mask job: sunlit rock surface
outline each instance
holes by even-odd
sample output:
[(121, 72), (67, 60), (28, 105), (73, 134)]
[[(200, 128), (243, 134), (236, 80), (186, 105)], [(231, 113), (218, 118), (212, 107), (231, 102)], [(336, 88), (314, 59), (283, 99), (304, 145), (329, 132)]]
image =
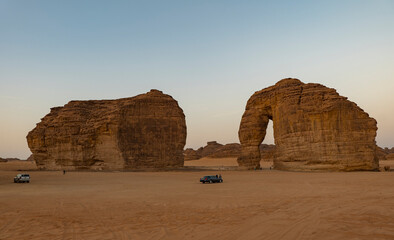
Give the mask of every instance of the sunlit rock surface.
[(341, 171), (366, 170), (375, 170), (379, 168), (375, 138), (377, 129), (377, 122), (354, 103), (339, 95), (336, 90), (322, 85), (313, 83), (305, 84), (297, 79), (283, 79), (273, 86), (264, 89), (253, 94), (248, 101), (240, 124), (239, 137), (241, 144), (241, 156), (237, 159), (240, 166), (251, 169), (259, 167), (260, 157), (259, 147), (265, 136), (268, 122), (272, 119), (276, 149), (274, 153), (274, 165), (276, 169), (301, 171), (316, 170)]
[(133, 97), (114, 100), (71, 101), (63, 107), (52, 108), (50, 113), (43, 118), (27, 136), (28, 145), (33, 155), (39, 169), (96, 169), (103, 170), (107, 169), (114, 170), (148, 168), (160, 169), (165, 168), (182, 167), (184, 162), (183, 151), (186, 139), (186, 125), (183, 111), (172, 97), (157, 90), (151, 90), (150, 92)]

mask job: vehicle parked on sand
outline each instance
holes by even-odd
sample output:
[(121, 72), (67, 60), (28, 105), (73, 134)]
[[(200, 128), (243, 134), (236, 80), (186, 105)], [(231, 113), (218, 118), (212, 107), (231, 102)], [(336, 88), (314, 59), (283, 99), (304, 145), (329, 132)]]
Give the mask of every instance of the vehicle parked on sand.
[(30, 181), (30, 175), (28, 174), (16, 174), (18, 175), (14, 177), (14, 183), (25, 183), (25, 182), (29, 183)]
[(200, 183), (201, 181), (204, 185), (206, 182), (213, 183), (222, 183), (223, 181), (222, 177), (220, 176), (222, 175), (217, 176), (219, 175), (214, 176), (214, 175), (210, 176), (205, 176), (201, 178), (200, 179)]

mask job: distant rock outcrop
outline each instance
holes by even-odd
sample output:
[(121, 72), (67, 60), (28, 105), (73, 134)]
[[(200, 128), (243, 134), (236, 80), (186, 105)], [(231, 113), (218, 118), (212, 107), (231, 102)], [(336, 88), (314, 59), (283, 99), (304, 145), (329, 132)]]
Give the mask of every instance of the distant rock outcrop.
[(384, 151), (389, 154), (390, 153), (394, 153), (394, 147), (393, 147), (390, 149), (386, 147), (385, 149), (384, 147)]
[(382, 148), (378, 146), (377, 149), (377, 156), (379, 160), (379, 161), (388, 160), (394, 160), (394, 147), (390, 149), (391, 148)]
[(239, 165), (251, 169), (260, 167), (260, 154), (259, 147), (265, 136), (269, 120), (273, 120), (274, 135), (276, 148), (274, 156), (274, 168), (285, 170), (316, 170), (339, 171), (368, 170), (379, 170), (379, 165), (376, 150), (376, 144), (375, 140), (377, 128), (377, 122), (354, 103), (339, 95), (335, 90), (319, 84), (305, 84), (297, 79), (283, 79), (273, 86), (264, 89), (253, 94), (247, 103), (245, 112), (242, 118), (239, 131), (239, 136), (242, 147), (242, 153), (238, 160)]
[(394, 153), (391, 153), (387, 155), (386, 158), (388, 160), (394, 160)]
[(388, 153), (382, 148), (381, 147), (377, 147), (377, 157), (379, 161), (382, 160), (386, 160), (386, 157)]
[(114, 170), (148, 168), (154, 168), (159, 169), (163, 168), (182, 167), (184, 159), (182, 154), (186, 139), (186, 127), (184, 113), (173, 98), (157, 90), (151, 90), (150, 92), (133, 97), (114, 100), (71, 101), (63, 107), (52, 108), (50, 113), (44, 117), (40, 123), (27, 136), (28, 145), (31, 151), (39, 169), (109, 169)]
[(188, 149), (185, 149), (183, 153), (184, 155), (184, 160), (186, 161), (193, 160), (197, 160), (201, 158), (201, 156), (197, 154), (197, 151), (191, 148), (186, 148)]
[(274, 159), (275, 149), (276, 149), (275, 145), (270, 144), (270, 145), (265, 144), (261, 144), (259, 147), (260, 150), (261, 160), (266, 161), (271, 161), (271, 163)]
[(222, 146), (217, 149), (216, 151), (209, 155), (209, 157), (214, 158), (223, 158), (234, 157), (238, 157), (240, 154), (241, 148), (240, 144), (236, 143), (231, 143)]
[(218, 143), (215, 141), (211, 141), (206, 143), (208, 144), (204, 147), (201, 147), (196, 151), (199, 156), (204, 157), (210, 156), (212, 154), (218, 150), (222, 147), (223, 147), (223, 145)]
[(1, 158), (0, 156), (0, 162), (4, 162), (15, 161), (21, 161), (21, 159), (17, 158)]
[[(241, 145), (238, 143), (220, 144), (215, 141), (212, 141), (207, 143), (206, 147), (201, 147), (197, 150), (193, 150), (192, 148), (188, 148), (184, 150), (185, 160), (196, 160), (204, 157), (215, 158), (222, 158), (239, 157), (241, 153)], [(275, 149), (275, 145), (260, 144), (260, 148), (261, 154), (261, 159), (265, 161), (273, 161), (273, 156)]]

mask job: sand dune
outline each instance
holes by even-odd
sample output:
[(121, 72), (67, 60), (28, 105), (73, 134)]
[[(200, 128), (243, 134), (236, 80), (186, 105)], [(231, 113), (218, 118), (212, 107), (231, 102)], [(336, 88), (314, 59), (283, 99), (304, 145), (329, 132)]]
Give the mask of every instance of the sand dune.
[[(390, 239), (394, 239), (394, 172), (313, 173), (287, 172), (264, 170), (263, 171), (179, 172), (67, 172), (65, 176), (60, 172), (50, 172), (30, 171), (32, 179), (31, 184), (14, 184), (11, 179), (18, 171), (0, 171), (0, 239), (204, 239)], [(199, 184), (199, 176), (221, 173), (225, 181), (221, 184)]]

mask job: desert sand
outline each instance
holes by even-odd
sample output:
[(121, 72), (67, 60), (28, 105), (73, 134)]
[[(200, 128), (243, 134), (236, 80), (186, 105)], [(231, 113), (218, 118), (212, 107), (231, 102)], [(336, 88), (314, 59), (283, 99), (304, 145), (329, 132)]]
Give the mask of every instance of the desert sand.
[[(249, 239), (394, 239), (394, 172), (326, 172), (312, 173), (269, 170), (270, 163), (264, 163), (269, 167), (259, 171), (199, 171), (193, 170), (162, 172), (68, 172), (64, 175), (59, 171), (28, 171), (31, 176), (31, 184), (13, 184), (12, 177), (22, 171), (0, 170), (0, 239)], [(205, 162), (210, 161), (211, 166), (230, 166), (235, 163), (235, 159), (203, 159), (185, 162), (189, 166), (207, 166)], [(225, 183), (211, 184), (200, 184), (199, 179), (203, 175), (222, 174)], [(394, 161), (383, 161), (380, 166), (389, 165), (394, 169)]]

